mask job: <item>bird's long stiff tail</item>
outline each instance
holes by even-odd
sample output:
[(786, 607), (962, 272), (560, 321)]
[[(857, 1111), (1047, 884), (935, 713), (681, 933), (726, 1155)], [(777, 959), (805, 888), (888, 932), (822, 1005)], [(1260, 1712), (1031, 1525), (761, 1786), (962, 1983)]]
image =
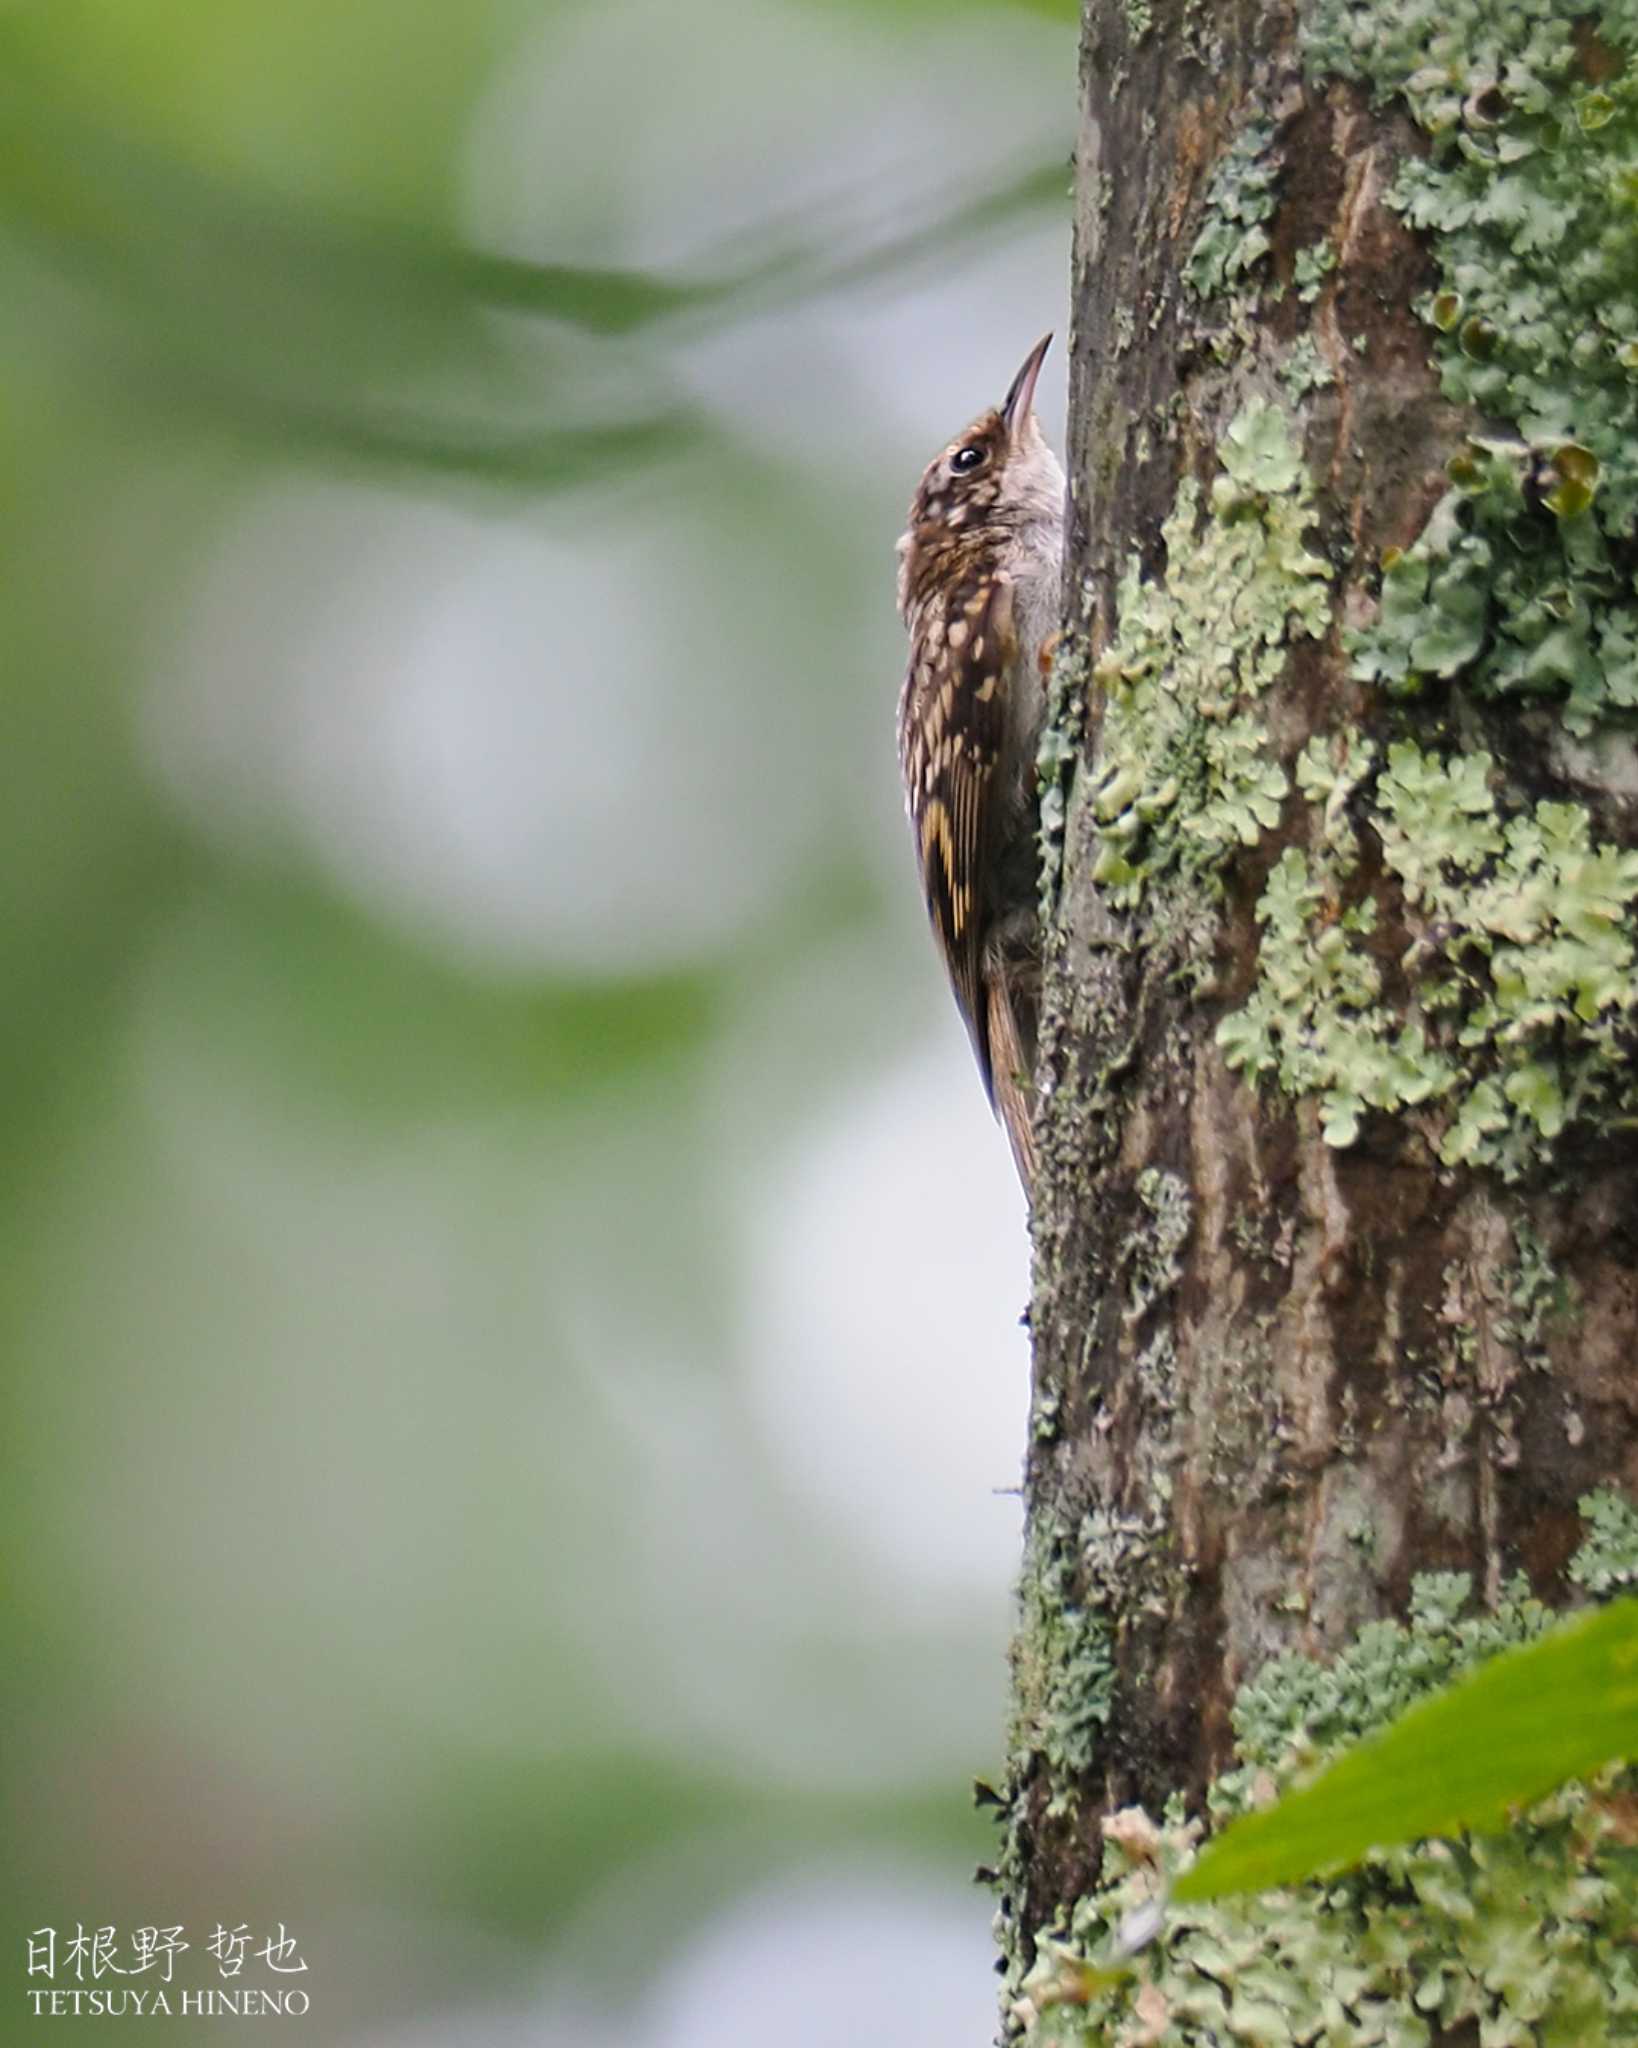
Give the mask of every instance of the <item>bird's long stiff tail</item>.
[(1032, 1077), (1035, 1034), (1033, 1028), (1021, 1029), (1017, 1003), (1005, 973), (995, 972), (986, 979), (986, 1002), (994, 1105), (1004, 1127), (1027, 1200), (1033, 1197), (1038, 1158), (1034, 1128), (1035, 1091)]

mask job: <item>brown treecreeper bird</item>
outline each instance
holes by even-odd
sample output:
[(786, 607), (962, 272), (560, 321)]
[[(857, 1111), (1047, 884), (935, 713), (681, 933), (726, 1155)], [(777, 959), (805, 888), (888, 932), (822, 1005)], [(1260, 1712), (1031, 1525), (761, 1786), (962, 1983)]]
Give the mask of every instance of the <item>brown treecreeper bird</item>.
[(899, 549), (898, 600), (910, 637), (909, 663), (897, 709), (900, 761), (928, 912), (992, 1103), (1005, 1125), (1026, 1194), (1034, 1178), (1033, 1073), (1039, 1002), (1037, 747), (1045, 705), (1043, 652), (1057, 627), (1063, 546), (1065, 477), (1033, 413), (1033, 398), (1050, 333), (1030, 352), (1001, 405), (982, 414), (928, 466), (917, 489)]

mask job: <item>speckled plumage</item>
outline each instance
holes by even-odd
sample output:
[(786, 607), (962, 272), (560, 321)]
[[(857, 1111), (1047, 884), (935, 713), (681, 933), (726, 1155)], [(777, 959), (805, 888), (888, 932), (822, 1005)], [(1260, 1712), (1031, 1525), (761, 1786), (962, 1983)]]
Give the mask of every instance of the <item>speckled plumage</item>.
[(1035, 754), (1044, 702), (1041, 655), (1057, 616), (1063, 538), (1064, 476), (1034, 417), (1032, 397), (1049, 336), (1030, 353), (1002, 404), (982, 414), (927, 467), (899, 545), (898, 603), (910, 635), (910, 658), (897, 712), (900, 761), (927, 907), (988, 1091), (1002, 1117), (1027, 1189), (1035, 1163), (1030, 1121), (1039, 964), (1035, 922), (1036, 822)]

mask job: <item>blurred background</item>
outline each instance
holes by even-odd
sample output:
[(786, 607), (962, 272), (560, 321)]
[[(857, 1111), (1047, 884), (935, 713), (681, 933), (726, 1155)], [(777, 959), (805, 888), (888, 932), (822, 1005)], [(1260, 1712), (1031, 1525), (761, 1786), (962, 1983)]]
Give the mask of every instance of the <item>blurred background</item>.
[[(993, 2026), (989, 1896), (970, 1877), (993, 1844), (969, 1786), (1000, 1763), (1027, 1383), (1023, 1209), (925, 930), (896, 780), (893, 543), (919, 469), (1065, 316), (1075, 5), (689, 0), (5, 0), (0, 13), (0, 640), (9, 740), (0, 756), (5, 1422), (5, 2037), (30, 2029), (25, 1938), (38, 1927), (184, 1925), (178, 1987), (222, 1984), (202, 1945), (218, 1921), (298, 1943), (300, 1977), (247, 1963), (242, 1984), (307, 1991), (303, 2038), (356, 2045), (981, 2043)], [(1053, 355), (1041, 411), (1061, 442), (1062, 353)]]

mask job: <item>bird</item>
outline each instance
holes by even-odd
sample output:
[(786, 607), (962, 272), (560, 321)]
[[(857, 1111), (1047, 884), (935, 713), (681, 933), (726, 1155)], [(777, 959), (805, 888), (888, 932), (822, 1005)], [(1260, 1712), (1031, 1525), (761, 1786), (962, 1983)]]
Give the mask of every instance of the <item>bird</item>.
[(899, 762), (926, 908), (992, 1106), (1005, 1128), (1027, 1197), (1036, 1172), (1033, 1072), (1040, 997), (1040, 948), (1037, 905), (1039, 801), (1035, 761), (1046, 701), (1045, 673), (1059, 615), (1065, 524), (1065, 475), (1034, 414), (1034, 398), (1050, 332), (1027, 355), (1001, 404), (980, 414), (927, 465), (910, 505), (907, 529), (898, 541), (898, 604), (910, 641), (897, 715)]

